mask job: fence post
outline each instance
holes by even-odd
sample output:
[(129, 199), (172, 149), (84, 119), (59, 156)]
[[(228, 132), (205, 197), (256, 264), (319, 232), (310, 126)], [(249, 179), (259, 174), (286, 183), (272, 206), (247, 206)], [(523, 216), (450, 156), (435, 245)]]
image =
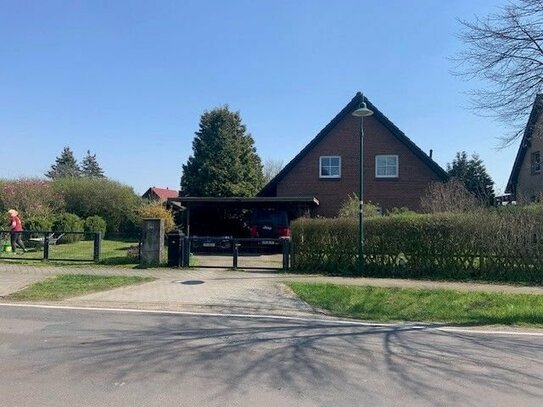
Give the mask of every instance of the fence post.
[(94, 245), (93, 258), (94, 262), (98, 262), (100, 261), (101, 253), (101, 232), (95, 232), (94, 235)]
[(290, 244), (290, 240), (288, 239), (281, 239), (282, 243), (283, 264), (283, 270), (286, 272), (289, 268), (289, 260)]
[(43, 249), (44, 256), (44, 260), (48, 260), (49, 258), (49, 233), (45, 233), (44, 236), (44, 251)]
[(182, 267), (189, 267), (190, 265), (190, 250), (191, 246), (190, 241), (190, 237), (186, 235), (183, 239), (183, 250), (182, 263)]

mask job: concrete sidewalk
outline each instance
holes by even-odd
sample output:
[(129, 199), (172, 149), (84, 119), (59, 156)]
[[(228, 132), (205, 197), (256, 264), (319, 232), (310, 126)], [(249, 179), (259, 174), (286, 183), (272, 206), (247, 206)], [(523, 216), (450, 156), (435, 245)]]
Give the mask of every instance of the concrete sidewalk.
[(186, 310), (191, 311), (200, 310), (235, 313), (270, 313), (288, 315), (314, 315), (315, 311), (291, 292), (283, 283), (287, 281), (299, 281), (354, 285), (365, 285), (385, 287), (438, 288), (466, 291), (473, 291), (519, 293), (543, 295), (543, 287), (532, 287), (490, 284), (389, 279), (332, 277), (286, 274), (279, 272), (258, 272), (236, 271), (225, 269), (171, 269), (165, 268), (137, 269), (97, 266), (67, 267), (0, 263), (0, 297), (13, 293), (35, 282), (41, 281), (49, 277), (62, 274), (123, 275), (134, 275), (154, 277), (155, 281), (140, 285), (130, 286), (68, 299), (56, 303), (77, 306), (149, 309), (178, 311)]

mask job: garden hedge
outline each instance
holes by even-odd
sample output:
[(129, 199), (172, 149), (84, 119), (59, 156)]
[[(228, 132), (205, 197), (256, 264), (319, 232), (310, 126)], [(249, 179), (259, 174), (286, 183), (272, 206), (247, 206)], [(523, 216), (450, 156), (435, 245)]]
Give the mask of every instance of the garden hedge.
[[(474, 279), (493, 281), (511, 281), (537, 283), (543, 283), (543, 208), (539, 206), (523, 208), (482, 210), (478, 212), (457, 214), (399, 215), (368, 219), (364, 222), (364, 276), (417, 278)], [(292, 224), (292, 266), (294, 270), (304, 272), (321, 272), (334, 275), (353, 275), (357, 274), (358, 233), (358, 223), (356, 219), (335, 218), (331, 219), (299, 219)]]

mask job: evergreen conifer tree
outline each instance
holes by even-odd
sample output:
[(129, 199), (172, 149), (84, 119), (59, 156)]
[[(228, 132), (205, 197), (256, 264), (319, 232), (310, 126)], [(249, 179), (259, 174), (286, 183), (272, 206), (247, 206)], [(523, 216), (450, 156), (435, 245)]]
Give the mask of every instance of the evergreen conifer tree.
[(56, 158), (56, 163), (51, 165), (51, 169), (45, 174), (47, 178), (54, 179), (70, 177), (80, 177), (80, 169), (72, 151), (67, 145), (63, 150), (60, 156)]
[(264, 180), (261, 161), (256, 152), (253, 139), (242, 122), (239, 112), (231, 112), (227, 105), (203, 114), (193, 142), (193, 154), (182, 167), (181, 188), (184, 196), (215, 196), (219, 197), (238, 196), (254, 196), (262, 188)]
[(104, 178), (104, 172), (100, 166), (96, 158), (96, 154), (91, 155), (90, 150), (87, 150), (87, 154), (84, 158), (82, 162), (81, 171), (81, 175), (84, 177), (89, 177)]
[(488, 174), (482, 161), (478, 155), (474, 153), (469, 159), (466, 152), (457, 152), (455, 159), (449, 164), (447, 164), (447, 171), (450, 177), (458, 180), (462, 182), (467, 190), (477, 198), (482, 204), (489, 206), (494, 203), (494, 193), (493, 182), (491, 178)]

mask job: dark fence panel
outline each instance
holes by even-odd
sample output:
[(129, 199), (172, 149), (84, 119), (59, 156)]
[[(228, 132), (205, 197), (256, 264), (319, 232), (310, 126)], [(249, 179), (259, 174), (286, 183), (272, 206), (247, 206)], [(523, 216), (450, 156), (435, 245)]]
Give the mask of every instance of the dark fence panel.
[(257, 269), (265, 269), (276, 270), (280, 269), (287, 270), (290, 263), (290, 239), (284, 239), (248, 238), (216, 237), (202, 237), (192, 236), (182, 238), (185, 242), (182, 249), (187, 253), (190, 253), (192, 259), (188, 265), (185, 261), (185, 266), (226, 268)]
[(78, 232), (25, 231), (20, 232), (16, 244), (16, 248), (14, 251), (11, 244), (11, 235), (9, 231), (0, 231), (0, 259), (21, 260), (52, 260), (74, 262), (99, 262), (102, 258), (102, 241), (100, 233)]

